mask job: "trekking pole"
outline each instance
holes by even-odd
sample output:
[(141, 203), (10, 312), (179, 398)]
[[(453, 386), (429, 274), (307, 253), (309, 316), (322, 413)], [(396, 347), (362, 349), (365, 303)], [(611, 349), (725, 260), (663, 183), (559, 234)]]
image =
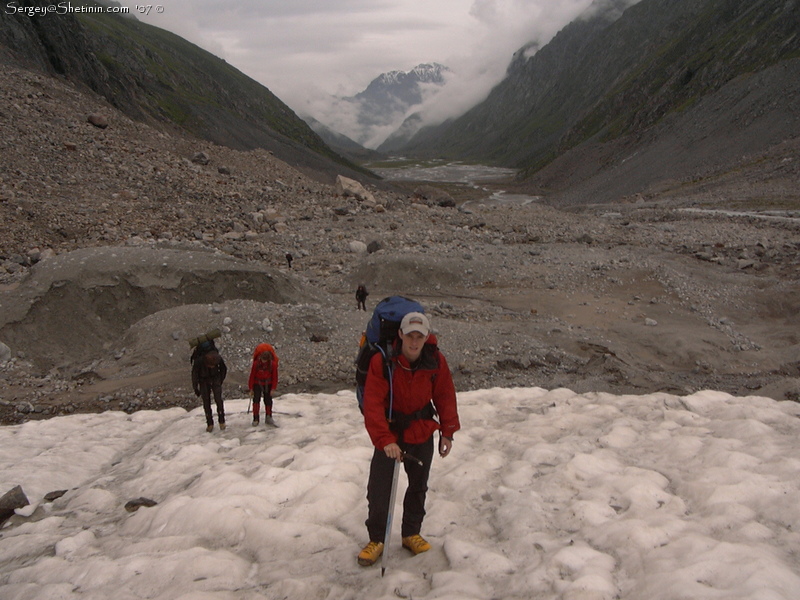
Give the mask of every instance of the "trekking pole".
[(383, 552), (381, 562), (381, 575), (383, 578), (386, 568), (386, 563), (393, 519), (393, 515), (397, 489), (400, 468), (400, 461), (395, 461), (389, 504), (389, 508), (387, 518)]
[(249, 390), (248, 404), (246, 413), (249, 414), (251, 411), (251, 405), (253, 401), (254, 397), (254, 390)]
[[(381, 561), (381, 575), (383, 578), (386, 568), (386, 560), (390, 538), (399, 474), (400, 461), (396, 460), (394, 466), (393, 477), (390, 495), (385, 534), (383, 551)], [(378, 348), (381, 352), (388, 372), (389, 394), (389, 412), (388, 412), (390, 423), (393, 416), (393, 372), (391, 364), (382, 348), (379, 345)]]
[(409, 459), (413, 462), (420, 466), (424, 466), (424, 462), (419, 459), (405, 452), (403, 452), (403, 459)]

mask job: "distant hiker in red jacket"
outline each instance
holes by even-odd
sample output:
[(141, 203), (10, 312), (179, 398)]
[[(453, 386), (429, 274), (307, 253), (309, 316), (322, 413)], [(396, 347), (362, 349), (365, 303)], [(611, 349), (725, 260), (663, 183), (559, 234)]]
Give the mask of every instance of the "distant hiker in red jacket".
[(272, 416), (272, 410), (273, 404), (272, 393), (278, 385), (278, 357), (272, 345), (265, 343), (257, 345), (254, 351), (252, 365), (248, 383), (248, 387), (253, 396), (253, 418), (252, 425), (256, 427), (259, 423), (260, 402), (263, 396), (265, 414), (265, 425), (277, 427)]
[(440, 431), (438, 451), (441, 457), (446, 457), (452, 448), (453, 436), (460, 428), (454, 383), (445, 356), (438, 350), (436, 337), (430, 333), (430, 322), (424, 314), (413, 311), (403, 318), (396, 342), (387, 361), (379, 352), (371, 360), (364, 391), (364, 411), (365, 425), (374, 446), (367, 489), (368, 513), (366, 524), (370, 541), (358, 555), (358, 563), (363, 566), (373, 565), (383, 553), (395, 461), (402, 461), (409, 482), (403, 502), (403, 515), (401, 527), (402, 545), (416, 555), (430, 549), (430, 545), (420, 534), (424, 516), (428, 480), (434, 452), (434, 432)]

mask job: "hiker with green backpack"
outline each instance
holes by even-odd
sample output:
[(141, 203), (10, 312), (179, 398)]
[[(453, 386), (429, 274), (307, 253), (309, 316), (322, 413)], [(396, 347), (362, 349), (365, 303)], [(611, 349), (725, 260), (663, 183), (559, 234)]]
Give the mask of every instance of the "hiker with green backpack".
[[(373, 565), (383, 554), (391, 517), (393, 492), (396, 487), (396, 464), (402, 464), (408, 478), (408, 485), (403, 502), (403, 514), (401, 526), (402, 545), (416, 555), (430, 549), (430, 545), (420, 534), (424, 516), (428, 480), (434, 452), (434, 432), (440, 431), (438, 451), (441, 457), (446, 457), (451, 451), (454, 433), (460, 429), (454, 383), (445, 357), (438, 349), (436, 336), (431, 332), (429, 319), (421, 312), (409, 312), (402, 318), (396, 336), (385, 350), (375, 351), (370, 360), (363, 389), (363, 412), (367, 431), (374, 446), (367, 489), (368, 513), (366, 524), (370, 541), (358, 554), (358, 563), (363, 566)], [(382, 302), (393, 300), (408, 301), (399, 296)]]
[(206, 421), (206, 432), (212, 432), (214, 427), (211, 399), (212, 393), (216, 407), (220, 430), (226, 429), (224, 405), (222, 394), (222, 386), (227, 374), (227, 367), (212, 339), (220, 335), (215, 329), (211, 334), (190, 340), (190, 344), (196, 342), (190, 361), (192, 366), (191, 373), (192, 385), (195, 395), (202, 398), (203, 405)]

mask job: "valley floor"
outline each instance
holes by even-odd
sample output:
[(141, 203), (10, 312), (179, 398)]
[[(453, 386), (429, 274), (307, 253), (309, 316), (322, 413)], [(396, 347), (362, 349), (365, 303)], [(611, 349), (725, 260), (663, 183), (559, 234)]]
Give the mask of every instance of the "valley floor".
[[(368, 309), (384, 296), (400, 293), (420, 300), (430, 313), (460, 390), (535, 386), (587, 392), (690, 394), (702, 389), (800, 400), (800, 226), (796, 220), (683, 210), (697, 206), (741, 210), (746, 200), (782, 173), (792, 181), (791, 162), (764, 163), (761, 188), (751, 169), (734, 185), (729, 177), (725, 193), (696, 188), (678, 201), (675, 192), (565, 210), (548, 207), (548, 199), (524, 205), (484, 202), (492, 190), (446, 185), (431, 193), (430, 184), (367, 182), (367, 194), (359, 198), (308, 177), (264, 151), (239, 152), (195, 140), (173, 137), (119, 115), (98, 98), (81, 95), (62, 82), (20, 70), (1, 68), (0, 89), (7, 112), (0, 114), (0, 145), (7, 159), (0, 181), (0, 340), (9, 350), (0, 367), (0, 423), (12, 423), (67, 413), (198, 405), (190, 389), (188, 339), (217, 326), (224, 331), (219, 343), (230, 369), (225, 395), (243, 395), (253, 347), (264, 340), (274, 344), (281, 357), (280, 393), (353, 389), (353, 360), (369, 314), (357, 311), (353, 292), (360, 282), (369, 288)], [(88, 124), (85, 115), (98, 112), (110, 115), (106, 130)]]

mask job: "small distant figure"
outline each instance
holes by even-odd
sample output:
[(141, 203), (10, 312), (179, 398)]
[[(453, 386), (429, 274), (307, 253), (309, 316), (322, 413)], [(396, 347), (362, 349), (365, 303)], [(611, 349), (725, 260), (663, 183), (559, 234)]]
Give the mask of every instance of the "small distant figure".
[(253, 397), (253, 418), (252, 425), (256, 427), (259, 423), (260, 402), (263, 396), (264, 408), (264, 417), (265, 425), (277, 427), (272, 415), (273, 400), (272, 393), (276, 388), (278, 383), (278, 358), (273, 346), (267, 343), (262, 343), (257, 345), (254, 351), (252, 365), (248, 383), (248, 387)]
[(366, 311), (366, 307), (365, 303), (367, 298), (369, 294), (364, 284), (360, 284), (357, 288), (355, 295), (357, 302), (357, 309)]
[(287, 261), (288, 265), (288, 268), (291, 269), (292, 267), (293, 257), (291, 253), (286, 253), (285, 257)]
[(211, 403), (211, 394), (213, 393), (220, 430), (226, 430), (225, 415), (222, 393), (222, 386), (227, 374), (227, 367), (219, 352), (212, 341), (207, 341), (199, 346), (209, 345), (207, 350), (200, 349), (192, 355), (192, 383), (195, 396), (201, 396), (207, 424), (206, 431), (209, 432), (213, 431), (214, 425)]

